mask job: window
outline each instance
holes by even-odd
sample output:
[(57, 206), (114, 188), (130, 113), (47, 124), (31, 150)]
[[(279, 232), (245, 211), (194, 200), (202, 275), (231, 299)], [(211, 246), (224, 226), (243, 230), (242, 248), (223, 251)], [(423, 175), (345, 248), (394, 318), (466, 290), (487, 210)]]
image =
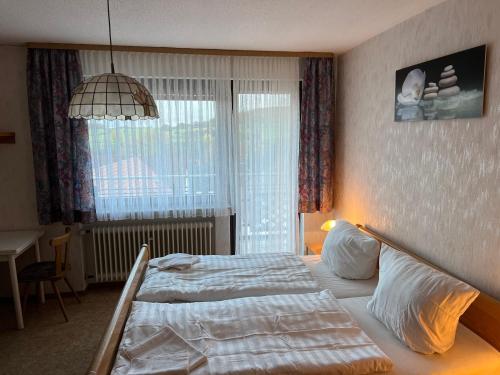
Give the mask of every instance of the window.
[[(247, 253), (281, 251), (294, 251), (296, 246), (299, 97), (298, 59), (278, 58), (180, 55), (116, 52), (116, 65), (124, 73), (139, 79), (152, 93), (159, 109), (160, 119), (147, 121), (89, 121), (90, 142), (93, 168), (96, 209), (99, 220), (141, 219), (175, 217), (216, 216), (237, 213), (237, 253)], [(106, 52), (85, 51), (81, 53), (84, 76), (90, 76), (99, 73), (108, 65)]]
[(236, 156), (237, 168), (236, 200), (237, 208), (237, 247), (240, 253), (248, 253), (282, 251), (288, 251), (295, 248), (296, 236), (297, 202), (298, 134), (298, 82), (239, 81), (234, 83)]
[(217, 83), (204, 81), (157, 80), (159, 84), (170, 88), (155, 96), (161, 119), (144, 121), (117, 121), (89, 120), (90, 143), (92, 157), (96, 210), (100, 220), (135, 219), (165, 217), (203, 216), (228, 213), (230, 208), (227, 175), (227, 171), (220, 169), (229, 162), (228, 148), (221, 145), (227, 137), (223, 130), (228, 124), (219, 120), (221, 105), (211, 93)]

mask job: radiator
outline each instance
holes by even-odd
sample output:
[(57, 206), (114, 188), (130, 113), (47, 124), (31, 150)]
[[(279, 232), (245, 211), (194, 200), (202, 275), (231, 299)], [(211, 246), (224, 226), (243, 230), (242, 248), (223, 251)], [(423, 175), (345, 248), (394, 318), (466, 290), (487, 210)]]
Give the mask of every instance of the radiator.
[(214, 224), (208, 220), (198, 222), (181, 222), (138, 224), (112, 224), (95, 226), (89, 230), (92, 251), (93, 255), (87, 261), (93, 263), (89, 268), (87, 278), (89, 282), (106, 282), (126, 280), (142, 244), (148, 244), (151, 258), (163, 256), (172, 253), (182, 252), (197, 255), (211, 255), (215, 253), (213, 248)]

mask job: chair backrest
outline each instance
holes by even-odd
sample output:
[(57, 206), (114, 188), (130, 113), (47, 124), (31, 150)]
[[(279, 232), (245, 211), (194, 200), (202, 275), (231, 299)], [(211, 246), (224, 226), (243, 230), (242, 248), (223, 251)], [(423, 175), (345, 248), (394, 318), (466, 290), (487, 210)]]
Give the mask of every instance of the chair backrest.
[(57, 237), (52, 238), (49, 242), (50, 246), (54, 249), (55, 253), (56, 276), (64, 277), (66, 271), (69, 267), (69, 253), (71, 233), (71, 228), (66, 226), (65, 230), (65, 234)]

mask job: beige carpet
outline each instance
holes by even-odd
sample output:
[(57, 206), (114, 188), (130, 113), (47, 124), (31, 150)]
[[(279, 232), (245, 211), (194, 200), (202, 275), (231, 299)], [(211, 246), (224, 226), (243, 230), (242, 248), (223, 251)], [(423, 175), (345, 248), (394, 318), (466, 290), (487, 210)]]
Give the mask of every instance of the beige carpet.
[(5, 300), (0, 303), (0, 375), (18, 375), (45, 374), (56, 375), (60, 374), (71, 375), (85, 374), (88, 366), (91, 361), (100, 339), (110, 319), (119, 296), (122, 286), (98, 286), (80, 294), (82, 302), (80, 305), (71, 295), (64, 295), (64, 300), (70, 321), (66, 323), (55, 298), (49, 297), (44, 305), (37, 304), (34, 299), (28, 304), (27, 311), (25, 315), (25, 330), (16, 330), (14, 311), (11, 301)]

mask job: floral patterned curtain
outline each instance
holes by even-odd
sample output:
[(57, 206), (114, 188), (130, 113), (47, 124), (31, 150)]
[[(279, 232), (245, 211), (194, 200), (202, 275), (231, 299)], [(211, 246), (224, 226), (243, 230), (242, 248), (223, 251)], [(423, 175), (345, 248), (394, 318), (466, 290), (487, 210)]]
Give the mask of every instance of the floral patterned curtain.
[(70, 50), (28, 49), (27, 68), (27, 77), (28, 97), (36, 186), (39, 224), (48, 224), (61, 221), (65, 224), (71, 224), (75, 222), (90, 222), (95, 220), (95, 210), (93, 190), (91, 162), (87, 124), (85, 120), (69, 120), (67, 113), (72, 91), (82, 80), (82, 75), (78, 51)]
[(299, 154), (299, 213), (328, 212), (333, 209), (333, 134), (334, 103), (333, 58), (304, 58), (303, 63), (303, 79), (301, 95), (300, 149)]

